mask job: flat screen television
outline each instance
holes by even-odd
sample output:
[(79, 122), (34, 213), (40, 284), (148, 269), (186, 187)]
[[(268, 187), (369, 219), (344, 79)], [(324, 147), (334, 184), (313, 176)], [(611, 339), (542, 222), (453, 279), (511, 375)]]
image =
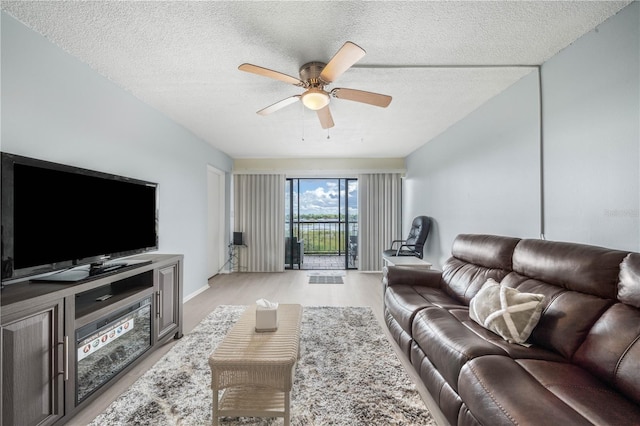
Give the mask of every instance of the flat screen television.
[(157, 184), (144, 181), (6, 153), (2, 153), (1, 191), (2, 282), (6, 283), (21, 278), (69, 269), (81, 265), (99, 264), (108, 259), (119, 258), (158, 249), (157, 216)]

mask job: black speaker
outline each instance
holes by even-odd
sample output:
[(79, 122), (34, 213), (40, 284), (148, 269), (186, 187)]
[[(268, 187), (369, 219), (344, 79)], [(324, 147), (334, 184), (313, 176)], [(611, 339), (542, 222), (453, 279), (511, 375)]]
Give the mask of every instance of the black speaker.
[(233, 245), (243, 245), (243, 233), (241, 232), (234, 232), (233, 235)]

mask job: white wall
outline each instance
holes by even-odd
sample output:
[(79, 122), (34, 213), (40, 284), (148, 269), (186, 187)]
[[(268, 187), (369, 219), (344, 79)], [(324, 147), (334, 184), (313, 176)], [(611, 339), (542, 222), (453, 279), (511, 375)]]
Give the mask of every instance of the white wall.
[[(434, 217), (435, 225), (428, 241), (425, 257), (439, 267), (449, 255), (453, 239), (460, 233), (490, 233), (535, 239), (543, 230), (547, 239), (579, 242), (635, 251), (640, 250), (640, 134), (639, 77), (640, 3), (634, 3), (562, 51), (542, 66), (543, 108), (543, 153), (541, 174), (538, 87), (535, 72), (522, 79), (442, 134), (408, 156), (404, 196), (404, 224), (406, 229), (412, 217), (423, 214)], [(541, 215), (541, 190), (544, 194), (544, 215)]]
[(186, 297), (207, 285), (207, 163), (228, 173), (232, 170), (232, 160), (185, 129), (131, 95), (6, 14), (2, 12), (1, 43), (2, 64), (1, 75), (1, 150), (7, 152), (142, 179), (159, 183), (159, 252), (185, 254), (184, 293)]
[(550, 239), (575, 241), (635, 251), (640, 251), (640, 67), (640, 3), (635, 2), (595, 30), (587, 34), (571, 46), (545, 63), (543, 69), (544, 142), (546, 235)]
[(432, 228), (426, 244), (427, 249), (424, 257), (438, 267), (450, 255), (451, 243), (458, 233), (484, 233), (535, 237), (539, 235), (540, 194), (539, 189), (539, 140), (537, 75), (534, 71), (511, 87), (509, 91), (498, 95), (444, 133), (407, 157), (407, 171), (403, 193), (403, 227), (408, 228), (414, 216), (425, 215), (433, 217)]

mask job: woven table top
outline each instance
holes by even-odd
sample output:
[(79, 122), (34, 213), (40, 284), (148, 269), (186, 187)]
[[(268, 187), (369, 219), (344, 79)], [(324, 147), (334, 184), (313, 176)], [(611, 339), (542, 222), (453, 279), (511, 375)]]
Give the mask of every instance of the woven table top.
[(234, 326), (223, 340), (210, 356), (209, 361), (211, 368), (227, 368), (244, 364), (263, 365), (290, 367), (298, 360), (302, 310), (302, 306), (297, 304), (280, 304), (278, 308), (278, 330), (271, 332), (255, 332), (256, 310), (256, 305), (248, 307)]

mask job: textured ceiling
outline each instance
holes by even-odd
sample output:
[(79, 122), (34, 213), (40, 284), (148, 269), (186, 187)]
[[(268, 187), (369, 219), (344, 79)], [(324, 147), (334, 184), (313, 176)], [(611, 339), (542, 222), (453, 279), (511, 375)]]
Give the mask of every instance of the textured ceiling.
[[(439, 134), (528, 73), (533, 69), (518, 67), (468, 69), (428, 68), (439, 65), (539, 65), (630, 3), (630, 1), (505, 1), (345, 2), (94, 1), (3, 1), (1, 8), (140, 99), (160, 111), (233, 158), (360, 157), (404, 157)], [(330, 105), (336, 127), (322, 131), (315, 113), (297, 103), (263, 118), (254, 112), (284, 98), (301, 93), (298, 87), (236, 70), (239, 64), (247, 62), (298, 77), (298, 67), (309, 61), (328, 61), (347, 39), (366, 49), (367, 55), (329, 87), (346, 87), (391, 95), (394, 99), (386, 109), (334, 98)]]

